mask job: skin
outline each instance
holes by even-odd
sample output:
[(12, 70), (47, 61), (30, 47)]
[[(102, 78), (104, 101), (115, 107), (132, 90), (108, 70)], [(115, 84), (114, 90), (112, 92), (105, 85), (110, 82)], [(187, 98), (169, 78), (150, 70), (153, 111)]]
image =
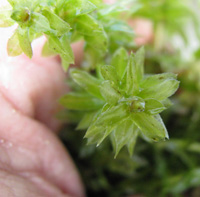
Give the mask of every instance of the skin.
[[(7, 45), (7, 41), (14, 31), (15, 27), (9, 28), (0, 28), (0, 104), (1, 108), (0, 119), (0, 194), (4, 196), (25, 197), (43, 197), (68, 196), (81, 197), (85, 196), (84, 192), (84, 188), (76, 168), (68, 153), (59, 140), (56, 135), (62, 123), (54, 117), (60, 108), (57, 101), (68, 90), (64, 81), (66, 76), (61, 67), (60, 62), (58, 57), (45, 58), (41, 57), (41, 49), (45, 40), (44, 36), (36, 40), (32, 43), (34, 57), (31, 60), (24, 55), (13, 57), (8, 57), (6, 50)], [(83, 54), (83, 43), (79, 42), (72, 45), (74, 51), (77, 65), (81, 62)], [(0, 7), (7, 2), (1, 0)]]
[(40, 57), (41, 48), (44, 38), (38, 39), (33, 45), (34, 57), (30, 60), (24, 54), (17, 57), (8, 57), (6, 53), (6, 42), (8, 38), (12, 33), (12, 29), (1, 29), (0, 35), (1, 39), (0, 48), (0, 103), (1, 107), (0, 120), (0, 193), (6, 196), (30, 196), (29, 193), (33, 196), (68, 196), (65, 194), (76, 196), (84, 196), (84, 192), (83, 187), (76, 169), (69, 155), (59, 141), (56, 135), (61, 123), (54, 117), (59, 108), (57, 101), (59, 97), (65, 93), (67, 89), (64, 82), (65, 75), (61, 68), (58, 58), (44, 58)]

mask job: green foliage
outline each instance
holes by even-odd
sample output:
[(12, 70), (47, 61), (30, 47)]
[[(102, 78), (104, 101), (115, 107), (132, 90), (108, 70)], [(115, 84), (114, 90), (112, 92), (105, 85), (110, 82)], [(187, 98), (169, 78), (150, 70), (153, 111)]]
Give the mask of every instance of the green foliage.
[(96, 78), (90, 75), (85, 71), (74, 69), (70, 70), (70, 76), (77, 85), (81, 87), (81, 91), (70, 93), (63, 97), (59, 102), (71, 110), (85, 110), (86, 114), (81, 121), (81, 124), (86, 125), (88, 124), (87, 113), (88, 110), (96, 113), (89, 123), (89, 127), (85, 136), (88, 140), (88, 144), (96, 143), (98, 147), (106, 137), (110, 135), (113, 143), (116, 157), (120, 150), (125, 144), (128, 148), (130, 153), (132, 154), (137, 137), (140, 134), (151, 141), (158, 141), (168, 139), (168, 134), (159, 113), (166, 109), (165, 100), (177, 90), (179, 83), (176, 79), (176, 75), (171, 73), (153, 75), (149, 76), (144, 76), (143, 70), (144, 58), (144, 48), (139, 49), (134, 55), (133, 53), (128, 57), (124, 48), (122, 48), (117, 50), (111, 61), (113, 65), (104, 65), (100, 66), (101, 78)]
[(189, 38), (187, 29), (191, 27), (191, 23), (193, 24), (193, 28), (196, 36), (198, 37), (200, 36), (199, 25), (199, 19), (198, 21), (199, 16), (194, 7), (194, 3), (189, 0), (169, 0), (165, 1), (155, 0), (147, 1), (149, 0), (140, 0), (133, 3), (137, 4), (142, 7), (136, 11), (132, 16), (137, 17), (145, 18), (152, 21), (154, 29), (155, 36), (154, 43), (154, 48), (157, 50), (161, 50), (167, 46), (170, 42), (172, 44), (171, 39), (172, 41), (173, 36), (178, 35), (183, 40), (185, 44), (189, 44)]
[[(81, 135), (79, 131), (65, 132), (68, 147), (72, 147), (78, 165), (81, 170), (83, 177), (88, 189), (88, 196), (129, 196), (133, 195), (150, 196), (199, 196), (199, 168), (200, 164), (199, 155), (199, 143), (200, 137), (199, 133), (200, 111), (199, 60), (199, 50), (197, 49), (189, 61), (185, 61), (178, 50), (173, 47), (173, 37), (178, 35), (186, 44), (190, 45), (192, 37), (188, 36), (187, 25), (191, 21), (194, 25), (196, 34), (198, 34), (199, 25), (198, 18), (193, 10), (189, 1), (136, 1), (141, 3), (141, 8), (131, 16), (146, 18), (153, 22), (154, 30), (154, 38), (153, 42), (146, 44), (145, 68), (146, 72), (151, 74), (144, 76), (140, 87), (146, 87), (147, 95), (149, 91), (154, 93), (156, 97), (165, 96), (172, 94), (164, 88), (164, 92), (160, 91), (156, 91), (151, 87), (159, 83), (159, 77), (164, 80), (160, 83), (168, 86), (172, 85), (177, 75), (169, 73), (170, 72), (178, 73), (178, 79), (181, 81), (179, 91), (173, 98), (175, 105), (169, 110), (163, 111), (171, 105), (169, 99), (162, 101), (152, 98), (145, 99), (145, 106), (146, 114), (155, 116), (161, 112), (170, 136), (170, 140), (165, 142), (151, 143), (147, 143), (137, 137), (142, 133), (137, 127), (130, 129), (132, 124), (128, 121), (119, 124), (118, 129), (114, 129), (110, 134), (111, 141), (115, 153), (121, 149), (116, 159), (113, 160), (113, 152), (109, 140), (105, 139), (101, 146), (96, 148), (94, 145), (86, 146), (84, 142), (80, 143), (73, 143), (73, 138), (77, 139), (77, 135)], [(111, 62), (104, 63), (104, 71), (109, 65), (117, 68), (114, 75), (121, 81), (125, 78), (128, 59), (127, 51), (122, 48), (112, 56)], [(112, 84), (109, 79), (104, 80), (98, 68), (97, 73), (98, 78), (107, 89), (101, 87), (101, 93), (106, 103), (116, 105), (118, 104), (119, 96), (119, 92), (112, 88)], [(87, 129), (96, 113), (96, 111), (89, 111), (83, 117), (78, 128), (83, 129)], [(122, 147), (125, 143), (129, 150), (135, 150), (132, 157), (128, 156), (126, 150)], [(117, 37), (114, 43), (120, 44), (122, 38)], [(114, 73), (112, 68), (106, 73)], [(152, 75), (152, 73), (160, 73), (167, 72), (163, 74)], [(134, 148), (134, 143), (137, 139), (137, 146)], [(141, 99), (139, 103), (142, 107), (143, 103)], [(132, 129), (136, 131), (130, 135)], [(141, 136), (146, 140), (144, 134)], [(120, 129), (125, 131), (120, 133)], [(105, 77), (110, 75), (103, 74)], [(116, 77), (111, 80), (115, 81)]]
[(10, 38), (8, 41), (7, 45), (7, 49), (8, 55), (12, 56), (16, 56), (21, 54), (22, 52), (22, 50), (19, 43), (18, 33), (16, 30), (15, 32)]
[[(13, 56), (20, 55), (23, 51), (27, 56), (32, 57), (31, 41), (44, 34), (48, 41), (44, 45), (42, 54), (46, 56), (59, 54), (62, 60), (63, 68), (67, 71), (69, 64), (74, 63), (74, 56), (70, 44), (81, 39), (85, 41), (84, 50), (84, 60), (81, 69), (70, 69), (71, 78), (68, 83), (73, 91), (60, 99), (61, 104), (68, 109), (59, 116), (65, 118), (69, 124), (65, 130), (63, 139), (78, 165), (88, 191), (89, 196), (130, 196), (134, 195), (155, 196), (199, 196), (199, 170), (200, 162), (199, 158), (200, 148), (199, 140), (200, 104), (200, 91), (199, 48), (193, 53), (190, 60), (186, 61), (181, 55), (184, 48), (179, 51), (173, 38), (178, 36), (186, 45), (190, 46), (191, 39), (195, 36), (199, 39), (199, 1), (192, 7), (193, 1), (185, 0), (150, 0), (118, 0), (115, 4), (109, 5), (105, 4), (100, 0), (14, 0), (9, 0), (10, 6), (0, 8), (0, 27), (7, 27), (17, 23), (18, 27), (8, 42), (8, 55)], [(128, 55), (128, 51), (138, 48), (132, 39), (135, 37), (134, 30), (127, 25), (127, 19), (145, 18), (151, 21), (153, 25), (153, 38), (150, 43), (146, 44), (146, 54), (142, 48), (135, 53)], [(176, 73), (181, 84), (178, 92), (173, 98), (174, 106), (169, 110), (165, 110), (172, 104), (168, 97), (174, 94), (179, 84)], [(168, 133), (160, 116), (160, 112), (170, 135), (170, 141), (158, 142), (168, 138)], [(76, 129), (70, 130), (71, 124), (75, 124)], [(189, 30), (194, 31), (194, 35), (188, 35)], [(146, 74), (145, 76), (143, 67), (144, 61)], [(183, 54), (188, 56), (188, 50)], [(91, 71), (92, 74), (83, 70)], [(158, 143), (147, 143), (156, 141)], [(87, 139), (83, 140), (84, 135)]]
[[(185, 100), (191, 105), (186, 112), (182, 111), (188, 106), (182, 99), (176, 100), (176, 105), (177, 106), (163, 112), (163, 117), (168, 128), (170, 137), (170, 140), (165, 142), (160, 142), (151, 144), (139, 139), (136, 146), (132, 157), (128, 156), (126, 149), (122, 149), (118, 154), (117, 158), (113, 159), (113, 152), (109, 140), (107, 140), (100, 146), (96, 148), (95, 145), (85, 146), (85, 141), (80, 140), (86, 131), (79, 131), (68, 128), (64, 131), (61, 134), (64, 141), (74, 157), (80, 170), (87, 189), (88, 196), (100, 196), (104, 195), (111, 196), (125, 196), (132, 195), (155, 196), (182, 196), (186, 195), (194, 197), (199, 196), (199, 168), (200, 162), (199, 158), (200, 148), (199, 144), (200, 136), (199, 132), (200, 127), (199, 123), (200, 119), (200, 105), (190, 103), (193, 102), (199, 103), (199, 94), (194, 98), (194, 94), (190, 94), (191, 97), (186, 96)], [(176, 95), (176, 99), (180, 96)]]
[(12, 10), (10, 6), (3, 6), (5, 7), (1, 7), (0, 10), (0, 27), (8, 27), (13, 25), (14, 23), (14, 22), (11, 18)]
[[(125, 3), (118, 3), (110, 9), (108, 5), (103, 4), (101, 0), (67, 0), (69, 1), (61, 0), (43, 0), (42, 3), (38, 0), (32, 1), (26, 1), (22, 0), (18, 1), (13, 0), (9, 0), (10, 6), (7, 8), (2, 8), (0, 12), (0, 27), (6, 27), (17, 23), (18, 27), (11, 40), (8, 45), (8, 55), (20, 55), (22, 50), (30, 59), (32, 56), (31, 42), (35, 39), (42, 35), (46, 35), (47, 41), (42, 54), (45, 56), (59, 54), (62, 60), (63, 70), (67, 70), (69, 65), (74, 63), (74, 56), (70, 44), (83, 38), (85, 42), (85, 59), (87, 59), (87, 67), (93, 68), (102, 61), (108, 52), (111, 53), (121, 45), (122, 46), (128, 45), (128, 43), (132, 42), (133, 31), (124, 21), (120, 19), (120, 13), (128, 10), (124, 5), (122, 10), (118, 8)], [(118, 38), (124, 39), (121, 44), (119, 43), (115, 43)], [(109, 20), (112, 24), (108, 24)], [(123, 36), (119, 35), (123, 32)]]

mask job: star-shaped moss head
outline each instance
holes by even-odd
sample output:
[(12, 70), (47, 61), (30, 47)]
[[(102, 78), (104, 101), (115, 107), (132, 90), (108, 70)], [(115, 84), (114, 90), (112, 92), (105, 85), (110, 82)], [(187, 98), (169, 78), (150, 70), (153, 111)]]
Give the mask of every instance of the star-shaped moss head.
[(129, 57), (125, 49), (121, 48), (114, 55), (111, 62), (111, 65), (106, 65), (100, 66), (99, 73), (97, 78), (87, 73), (87, 72), (76, 69), (71, 69), (71, 76), (74, 82), (79, 85), (82, 89), (78, 91), (70, 93), (63, 97), (60, 102), (69, 109), (76, 110), (85, 111), (85, 115), (77, 127), (82, 128), (88, 127), (85, 137), (88, 138), (88, 143), (97, 143), (99, 146), (103, 140), (109, 135), (111, 138), (113, 146), (115, 150), (115, 155), (116, 155), (125, 144), (132, 155), (137, 136), (140, 134), (145, 138), (154, 141), (159, 141), (168, 139), (168, 134), (164, 124), (159, 114), (161, 112), (167, 108), (170, 104), (168, 97), (175, 93), (180, 83), (176, 79), (176, 75), (172, 73), (167, 73), (144, 76), (143, 66), (144, 64), (144, 48), (139, 49), (136, 53), (131, 53)]

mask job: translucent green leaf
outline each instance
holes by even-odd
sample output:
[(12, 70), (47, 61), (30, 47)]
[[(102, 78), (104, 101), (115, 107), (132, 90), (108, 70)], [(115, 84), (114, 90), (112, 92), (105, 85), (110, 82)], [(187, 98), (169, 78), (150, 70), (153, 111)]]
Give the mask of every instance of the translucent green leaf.
[[(85, 135), (84, 138), (88, 138), (88, 144), (92, 144), (97, 143), (99, 145), (107, 135), (105, 134), (109, 131), (111, 132), (112, 131), (112, 126), (109, 126), (97, 125), (96, 122), (99, 117), (101, 117), (101, 114), (99, 114), (93, 118), (92, 122)], [(111, 128), (111, 129), (108, 130), (108, 127)]]
[(154, 85), (150, 87), (145, 87), (145, 89), (140, 92), (139, 95), (141, 97), (144, 99), (149, 98), (155, 99), (161, 101), (169, 97), (175, 93), (179, 86), (179, 81), (178, 81), (174, 79), (166, 79), (168, 80), (161, 81), (161, 82)]
[(106, 51), (108, 43), (107, 36), (104, 31), (103, 27), (92, 17), (88, 15), (82, 15), (76, 18), (76, 29), (80, 34), (84, 36), (85, 39), (91, 47), (95, 50)]
[(42, 56), (46, 57), (56, 55), (57, 53), (49, 47), (49, 43), (47, 40), (43, 46), (42, 51)]
[[(112, 142), (115, 154), (115, 159), (116, 157), (123, 146), (127, 144), (128, 145), (129, 145), (129, 149), (131, 148), (133, 149), (133, 143), (131, 143), (129, 144), (130, 140), (132, 142), (134, 137), (134, 142), (136, 139), (137, 128), (135, 131), (134, 127), (135, 129), (134, 123), (130, 120), (128, 119), (124, 121), (119, 125), (116, 128), (113, 132), (112, 135)], [(133, 152), (133, 150), (131, 150), (129, 151)]]
[(87, 144), (93, 144), (98, 143), (98, 142), (103, 136), (105, 132), (105, 128), (101, 126), (97, 126), (92, 124), (88, 129), (84, 137), (84, 138), (88, 138), (88, 140)]
[(64, 71), (67, 71), (69, 67), (70, 63), (68, 60), (68, 58), (67, 58), (63, 55), (59, 56), (61, 57), (61, 64)]
[(156, 141), (165, 140), (169, 138), (168, 135), (167, 131), (163, 122), (160, 116), (158, 115), (150, 115), (144, 112), (140, 112), (138, 113), (134, 113), (132, 114), (132, 118), (133, 122), (137, 125), (143, 134), (148, 138), (154, 141)]
[(109, 80), (113, 82), (117, 87), (119, 83), (117, 76), (116, 70), (114, 66), (106, 65), (104, 65), (100, 67), (101, 73), (102, 77), (103, 75), (104, 80)]
[(138, 93), (139, 89), (139, 85), (137, 77), (136, 66), (134, 55), (135, 54), (131, 53), (127, 67), (126, 82), (126, 91), (128, 95), (133, 95)]
[(94, 34), (90, 36), (86, 36), (86, 35), (84, 36), (85, 40), (89, 46), (92, 50), (95, 50), (101, 53), (100, 56), (104, 56), (107, 50), (108, 44), (108, 38), (105, 32), (104, 31), (104, 30), (99, 31), (97, 30), (98, 31), (94, 33)]
[(111, 65), (115, 67), (116, 69), (117, 74), (120, 80), (123, 78), (125, 73), (128, 62), (128, 55), (127, 51), (123, 48), (122, 47), (118, 49), (114, 54), (112, 58)]
[(96, 115), (97, 114), (96, 110), (95, 112), (89, 112), (85, 114), (79, 123), (76, 129), (81, 130), (85, 130), (86, 129), (91, 125), (92, 121)]
[(20, 8), (24, 6), (27, 6), (27, 8), (29, 4), (30, 6), (32, 2), (31, 0), (18, 0), (20, 1), (12, 0), (7, 0), (11, 5), (11, 6), (15, 8), (19, 8), (20, 6)]
[(65, 20), (68, 20), (72, 18), (76, 17), (80, 15), (87, 14), (95, 10), (96, 8), (96, 6), (94, 4), (87, 0), (69, 0), (67, 1), (62, 1), (59, 6), (58, 4), (57, 7), (58, 11), (56, 12), (60, 12), (58, 14), (62, 16)]
[[(88, 128), (86, 133), (84, 137), (84, 138), (88, 137), (86, 138), (92, 137), (93, 133), (92, 135), (93, 131), (93, 130), (97, 130), (97, 127), (101, 129), (101, 130), (105, 130), (105, 127), (104, 129), (100, 127), (102, 126), (101, 125), (99, 126), (96, 125), (96, 121), (101, 114), (99, 113), (97, 113), (96, 116), (93, 117), (92, 122)], [(105, 104), (103, 107), (104, 109)], [(101, 112), (101, 111), (102, 110), (98, 111)]]
[(119, 100), (122, 96), (118, 91), (113, 88), (110, 81), (104, 81), (100, 86), (100, 91), (105, 100), (108, 104), (113, 105), (117, 104)]
[(76, 69), (71, 69), (70, 72), (70, 74), (72, 78), (79, 86), (83, 88), (89, 93), (94, 96), (98, 97), (98, 98), (102, 99), (102, 96), (99, 89), (99, 85), (101, 84), (101, 81), (91, 75), (87, 72)]
[(145, 79), (141, 81), (140, 86), (140, 87), (144, 89), (144, 88), (148, 88), (156, 85), (168, 79), (177, 79), (177, 75), (173, 73), (161, 73), (163, 74), (158, 74), (152, 75), (145, 77)]
[(162, 100), (161, 103), (165, 106), (163, 107), (168, 108), (174, 104), (169, 100), (171, 99), (164, 99), (166, 100)]
[(102, 4), (102, 0), (90, 0), (90, 3), (91, 1), (94, 5), (99, 6), (97, 5)]
[(101, 114), (102, 113), (109, 109), (110, 107), (111, 106), (107, 103), (106, 103), (101, 110)]
[(67, 35), (63, 35), (60, 39), (57, 37), (53, 35), (51, 35), (48, 40), (49, 44), (49, 46), (51, 49), (52, 50), (56, 53), (60, 54), (61, 57), (64, 62), (62, 65), (63, 65), (64, 70), (66, 70), (67, 69), (69, 64), (72, 63), (72, 64), (74, 63), (74, 59), (73, 52), (70, 45)]
[(54, 29), (51, 29), (48, 19), (46, 17), (39, 13), (33, 12), (31, 15), (32, 19), (32, 23), (31, 28), (37, 33), (45, 33), (47, 34), (54, 33), (56, 32), (52, 30)]
[(146, 112), (152, 115), (158, 114), (162, 112), (162, 111), (166, 109), (166, 108), (162, 103), (157, 100), (153, 99), (146, 99), (145, 102), (145, 112)]
[(74, 56), (73, 51), (70, 44), (69, 37), (68, 38), (67, 34), (64, 34), (60, 39), (61, 42), (64, 50), (66, 52), (61, 54), (60, 53), (62, 60), (62, 65), (65, 71), (66, 69), (67, 71), (67, 69), (69, 65), (70, 64), (74, 64)]
[(100, 9), (99, 14), (100, 15), (103, 17), (105, 17), (105, 15), (111, 15), (121, 12), (126, 11), (129, 9), (115, 4), (112, 5), (109, 5), (106, 7), (102, 9)]
[(113, 127), (109, 127), (105, 128), (106, 127), (91, 125), (93, 126), (89, 127), (88, 131), (87, 131), (85, 136), (83, 137), (88, 138), (87, 144), (89, 145), (90, 144), (97, 144), (98, 147), (113, 130), (114, 130), (115, 126), (115, 124)]
[(132, 123), (133, 125), (133, 132), (132, 132), (128, 142), (127, 141), (127, 145), (126, 143), (129, 153), (129, 155), (132, 156), (133, 154), (137, 139), (137, 138), (139, 134), (139, 130), (136, 125)]
[(78, 111), (85, 110), (83, 111), (92, 110), (96, 110), (102, 107), (104, 103), (104, 102), (96, 98), (92, 97), (89, 95), (74, 93), (69, 93), (61, 98), (59, 102), (60, 102), (61, 106), (62, 105), (68, 109), (75, 110), (80, 110)]
[(9, 7), (6, 6), (2, 7), (0, 9), (0, 27), (8, 27), (13, 25), (14, 23), (14, 21), (10, 18), (12, 11), (13, 10)]
[(145, 55), (145, 51), (144, 47), (141, 47), (135, 54), (136, 70), (136, 72), (137, 78), (139, 82), (143, 79), (144, 71), (144, 63)]
[(18, 37), (20, 46), (23, 52), (30, 58), (32, 57), (32, 50), (31, 43), (29, 37), (29, 30), (28, 28), (24, 28), (18, 27), (17, 32), (18, 30)]
[(51, 28), (57, 31), (57, 35), (60, 36), (70, 31), (71, 27), (70, 29), (70, 25), (63, 20), (58, 16), (51, 11), (47, 10), (43, 10), (42, 13), (48, 20), (50, 24)]
[(100, 67), (101, 61), (104, 65), (104, 62), (102, 62), (104, 54), (100, 51), (96, 50), (95, 51), (90, 44), (89, 46), (86, 42), (85, 45), (84, 50), (85, 64), (86, 62), (85, 66), (87, 66), (87, 69), (98, 69), (97, 75), (101, 76), (100, 73)]
[(70, 33), (70, 39), (71, 43), (73, 43), (81, 40), (82, 39), (84, 38), (76, 31), (71, 30)]
[(118, 123), (115, 124), (111, 126), (108, 126), (103, 134), (104, 135), (100, 138), (99, 139), (97, 143), (97, 147), (98, 146), (104, 141), (106, 137), (112, 133), (115, 128), (116, 126), (117, 128)]
[(99, 14), (104, 17), (106, 16), (107, 17), (106, 15), (111, 15), (122, 12), (130, 10), (129, 9), (127, 5), (127, 4), (132, 3), (132, 0), (127, 0), (125, 1), (117, 1), (114, 3), (110, 5), (111, 4), (107, 5), (103, 5), (105, 6), (101, 9), (100, 8)]
[(111, 133), (119, 123), (117, 122), (115, 122), (115, 123), (108, 126), (96, 125), (95, 121), (94, 124), (91, 125), (88, 129), (85, 136), (83, 137), (88, 138), (88, 144), (92, 144), (97, 143), (97, 146), (99, 146), (108, 135), (111, 134)]
[(120, 20), (110, 20), (108, 26), (109, 24), (109, 31), (111, 31), (111, 33), (115, 33), (118, 32), (124, 35), (124, 34), (128, 34), (132, 36), (132, 37), (134, 36), (134, 32), (132, 28), (125, 22)]
[(18, 31), (16, 30), (14, 33), (9, 39), (7, 43), (7, 52), (9, 56), (17, 56), (21, 54), (22, 52), (22, 50), (19, 43), (18, 35)]
[(95, 124), (98, 125), (105, 125), (103, 126), (111, 125), (117, 123), (118, 123), (123, 120), (123, 119), (127, 117), (127, 108), (125, 104), (119, 104), (119, 105), (112, 107), (108, 108), (106, 111), (101, 113), (101, 116), (97, 117), (99, 118), (97, 119)]

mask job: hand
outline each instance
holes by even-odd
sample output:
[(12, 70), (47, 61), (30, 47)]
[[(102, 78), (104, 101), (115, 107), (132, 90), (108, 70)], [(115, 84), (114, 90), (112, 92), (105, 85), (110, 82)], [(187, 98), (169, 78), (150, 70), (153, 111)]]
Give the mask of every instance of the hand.
[(0, 28), (0, 104), (1, 108), (0, 119), (0, 194), (4, 196), (17, 196), (21, 197), (30, 196), (46, 196), (50, 197), (61, 196), (84, 196), (84, 190), (76, 169), (70, 157), (57, 138), (56, 133), (61, 124), (54, 116), (58, 109), (57, 99), (64, 94), (67, 89), (64, 82), (65, 75), (61, 68), (58, 58), (41, 58), (41, 48), (44, 42), (44, 38), (41, 38), (34, 42), (33, 47), (34, 55), (31, 60), (24, 55), (16, 57), (8, 57), (6, 51), (7, 40), (13, 34), (13, 28), (4, 29)]

